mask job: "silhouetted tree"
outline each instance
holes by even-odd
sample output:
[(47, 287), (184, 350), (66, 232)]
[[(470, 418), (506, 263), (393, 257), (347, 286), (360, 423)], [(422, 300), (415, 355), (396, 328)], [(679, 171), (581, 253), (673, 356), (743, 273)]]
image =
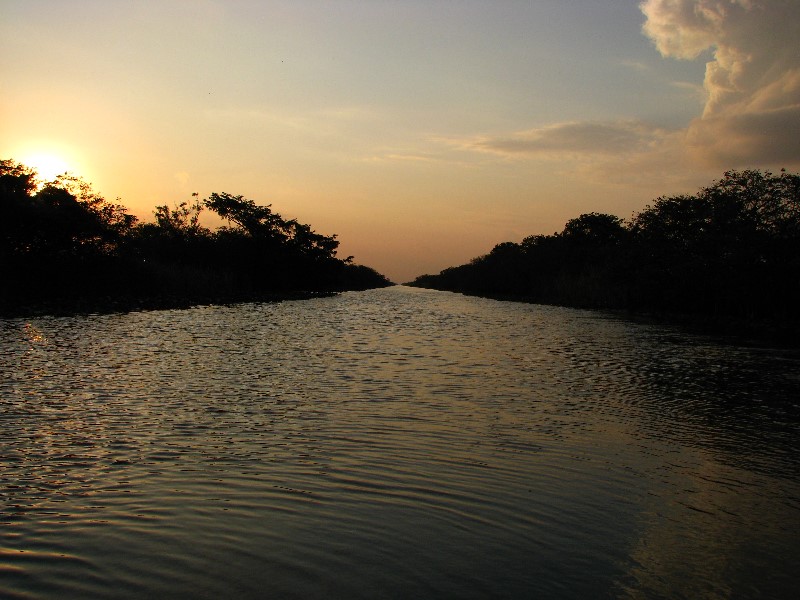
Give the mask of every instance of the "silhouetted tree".
[(598, 246), (619, 244), (628, 236), (622, 220), (614, 215), (595, 213), (587, 213), (567, 222), (561, 235), (574, 242)]
[(121, 248), (136, 219), (118, 204), (108, 202), (81, 179), (64, 174), (40, 188), (35, 171), (12, 161), (1, 161), (0, 166), (0, 261), (4, 267), (5, 284), (0, 296), (0, 308), (38, 299), (68, 298), (109, 293), (124, 276)]
[(488, 255), (476, 258), (468, 264), (443, 270), (439, 275), (424, 275), (412, 284), (456, 291), (524, 297), (533, 301), (582, 306), (627, 308), (750, 318), (774, 318), (797, 321), (796, 305), (800, 302), (800, 176), (782, 171), (779, 175), (755, 170), (726, 172), (721, 180), (691, 196), (661, 197), (626, 223), (614, 215), (591, 213), (569, 220), (560, 234), (528, 236), (520, 244), (500, 243)]
[(171, 209), (167, 204), (156, 206), (154, 213), (156, 221), (155, 225), (168, 235), (178, 238), (189, 238), (195, 236), (207, 234), (209, 232), (199, 224), (199, 217), (204, 205), (197, 199), (198, 194), (192, 193), (194, 200), (191, 204), (187, 202), (183, 202)]
[(335, 257), (339, 243), (335, 236), (326, 236), (315, 233), (310, 227), (295, 220), (286, 220), (271, 210), (271, 205), (262, 206), (240, 195), (236, 196), (226, 193), (213, 193), (203, 202), (207, 207), (229, 222), (236, 225), (255, 239), (273, 241), (274, 245), (290, 247), (300, 253), (322, 259)]
[[(7, 312), (28, 303), (77, 305), (95, 298), (127, 298), (127, 302), (167, 306), (197, 301), (253, 299), (277, 292), (327, 292), (389, 285), (389, 281), (373, 270), (335, 257), (339, 243), (335, 236), (318, 235), (309, 225), (285, 219), (268, 207), (232, 194), (213, 194), (202, 202), (195, 193), (189, 203), (156, 206), (152, 223), (139, 223), (121, 204), (109, 202), (82, 179), (65, 174), (40, 187), (34, 170), (8, 159), (0, 164), (0, 264), (4, 268), (5, 285), (0, 286), (0, 311)], [(206, 206), (227, 220), (229, 225), (213, 232), (199, 224), (201, 212)]]
[(636, 252), (639, 295), (645, 303), (663, 307), (680, 306), (696, 311), (745, 315), (763, 314), (767, 311), (786, 316), (790, 304), (798, 298), (798, 256), (800, 237), (800, 177), (783, 172), (778, 177), (771, 173), (750, 170), (725, 172), (724, 178), (693, 196), (663, 197), (634, 217), (630, 227), (637, 244)]

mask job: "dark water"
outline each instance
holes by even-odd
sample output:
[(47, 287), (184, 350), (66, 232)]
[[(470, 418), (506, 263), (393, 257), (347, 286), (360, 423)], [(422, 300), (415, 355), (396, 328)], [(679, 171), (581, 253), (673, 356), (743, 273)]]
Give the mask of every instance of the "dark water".
[(800, 598), (800, 445), (800, 353), (751, 347), (584, 311), (501, 302), (401, 287), (306, 301), (0, 322), (0, 597), (23, 598), (417, 598)]

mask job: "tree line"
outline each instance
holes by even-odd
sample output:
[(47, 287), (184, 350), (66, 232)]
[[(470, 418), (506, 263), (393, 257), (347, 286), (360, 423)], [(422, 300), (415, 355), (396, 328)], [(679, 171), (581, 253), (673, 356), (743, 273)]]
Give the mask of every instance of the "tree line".
[[(214, 193), (202, 200), (194, 193), (190, 202), (155, 207), (153, 222), (141, 222), (122, 205), (105, 199), (80, 178), (65, 174), (49, 182), (40, 183), (35, 170), (12, 160), (0, 160), (0, 264), (3, 268), (0, 289), (0, 313), (11, 314), (35, 308), (60, 309), (173, 305), (272, 298), (388, 286), (391, 282), (371, 268), (337, 257), (338, 239), (315, 232), (309, 225), (285, 217), (240, 195)], [(207, 209), (222, 217), (227, 224), (212, 231), (200, 224), (200, 214)]]
[(568, 221), (560, 234), (527, 236), (521, 243), (505, 242), (494, 247), (489, 253), (463, 265), (445, 269), (437, 275), (422, 275), (409, 285), (480, 295), (512, 297), (540, 303), (666, 313), (679, 313), (737, 319), (797, 323), (800, 300), (800, 176), (782, 171), (778, 174), (756, 170), (727, 171), (722, 179), (692, 195), (660, 197), (626, 222), (610, 214), (588, 213)]

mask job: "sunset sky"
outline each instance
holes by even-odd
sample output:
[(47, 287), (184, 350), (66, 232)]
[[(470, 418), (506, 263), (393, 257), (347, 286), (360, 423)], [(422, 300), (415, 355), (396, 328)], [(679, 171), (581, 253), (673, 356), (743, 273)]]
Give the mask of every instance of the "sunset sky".
[(0, 155), (35, 167), (67, 169), (88, 179), (107, 199), (117, 198), (140, 218), (151, 218), (153, 207), (219, 192), (241, 194), (342, 240), (340, 251), (400, 282), (470, 260), (503, 241), (519, 241), (527, 235), (560, 231), (567, 220), (587, 211), (607, 212), (626, 218), (660, 195), (692, 193), (734, 167), (800, 171), (800, 4), (795, 0), (563, 0), (522, 2), (422, 1), (293, 1), (177, 0), (135, 1), (0, 0)]

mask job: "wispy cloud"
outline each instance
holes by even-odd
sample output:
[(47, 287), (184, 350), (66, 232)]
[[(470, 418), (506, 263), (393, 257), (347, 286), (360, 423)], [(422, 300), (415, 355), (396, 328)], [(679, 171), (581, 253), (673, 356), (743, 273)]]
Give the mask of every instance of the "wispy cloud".
[(538, 158), (560, 159), (566, 156), (597, 156), (622, 155), (642, 151), (654, 145), (666, 134), (665, 130), (640, 121), (627, 120), (623, 121), (591, 121), (558, 123), (539, 128), (513, 133), (509, 135), (485, 136), (459, 141), (462, 148), (512, 156), (534, 156)]
[(623, 60), (619, 63), (625, 67), (633, 70), (642, 72), (651, 70), (650, 66), (643, 62), (634, 60)]
[(669, 85), (676, 88), (684, 90), (701, 102), (705, 103), (707, 97), (705, 89), (703, 86), (695, 83), (684, 81), (672, 81)]
[(415, 162), (422, 163), (437, 162), (436, 158), (429, 156), (417, 154), (407, 154), (390, 153), (386, 154), (374, 155), (363, 160), (370, 162)]

